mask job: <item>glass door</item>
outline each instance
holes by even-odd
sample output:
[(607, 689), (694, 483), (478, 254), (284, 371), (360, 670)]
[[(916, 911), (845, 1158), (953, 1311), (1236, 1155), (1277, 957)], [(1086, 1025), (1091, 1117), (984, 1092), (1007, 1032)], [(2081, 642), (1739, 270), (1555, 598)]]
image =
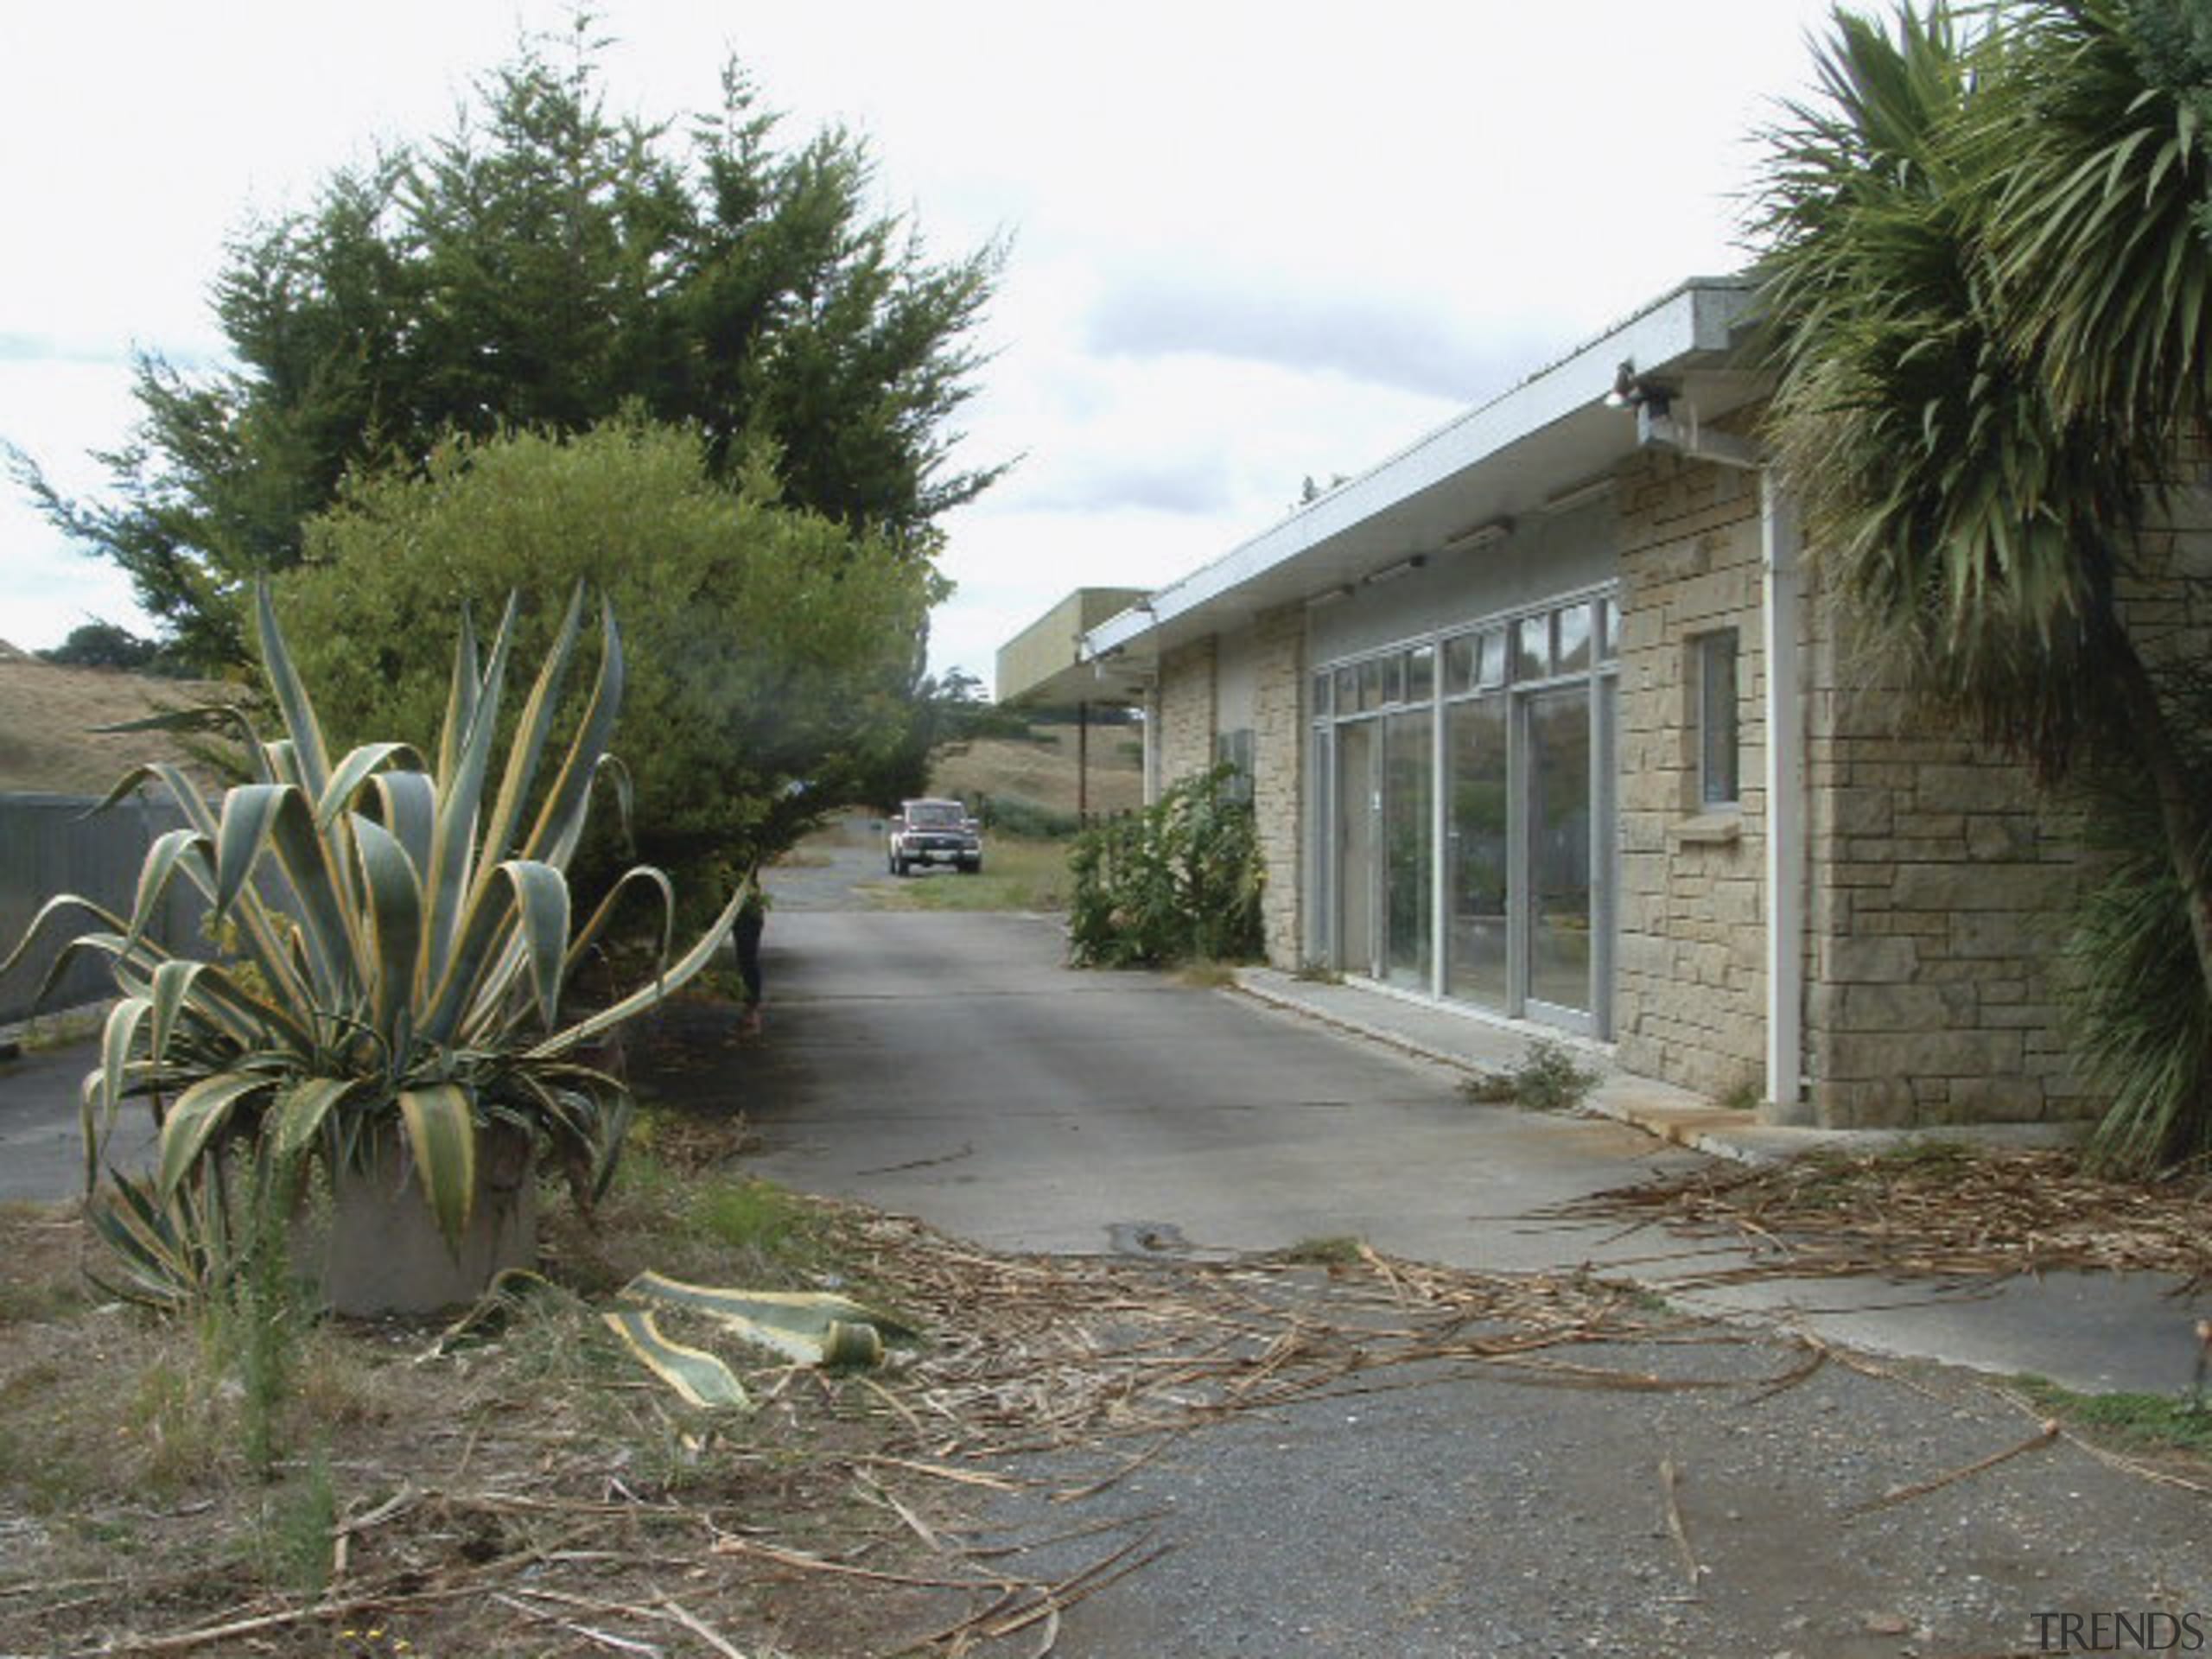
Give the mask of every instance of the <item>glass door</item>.
[(1446, 763), (1449, 769), (1446, 849), (1449, 916), (1446, 973), (1446, 994), (1503, 1013), (1510, 1010), (1508, 892), (1510, 851), (1506, 697), (1497, 694), (1447, 706)]
[(1377, 926), (1378, 851), (1381, 795), (1376, 780), (1379, 721), (1371, 719), (1342, 724), (1337, 728), (1337, 825), (1338, 887), (1336, 966), (1342, 971), (1375, 976), (1378, 972)]
[(1595, 916), (1592, 882), (1592, 772), (1591, 696), (1586, 684), (1533, 693), (1526, 698), (1528, 865), (1527, 916), (1529, 946), (1527, 996), (1546, 1017), (1580, 1016), (1562, 1022), (1586, 1026), (1592, 1012), (1592, 976)]
[(1386, 855), (1384, 977), (1391, 983), (1424, 991), (1430, 989), (1433, 954), (1434, 812), (1431, 713), (1424, 709), (1386, 716), (1382, 817)]

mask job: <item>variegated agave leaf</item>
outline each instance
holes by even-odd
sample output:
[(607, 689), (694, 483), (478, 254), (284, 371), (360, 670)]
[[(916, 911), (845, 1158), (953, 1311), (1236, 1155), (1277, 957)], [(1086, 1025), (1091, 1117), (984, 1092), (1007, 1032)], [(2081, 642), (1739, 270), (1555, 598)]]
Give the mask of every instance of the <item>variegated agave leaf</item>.
[[(87, 1158), (96, 1155), (124, 1098), (152, 1095), (161, 1125), (156, 1185), (111, 1211), (142, 1241), (157, 1236), (156, 1214), (188, 1227), (206, 1160), (238, 1136), (266, 1141), (283, 1157), (313, 1150), (327, 1164), (352, 1158), (378, 1123), (398, 1126), (414, 1172), (448, 1239), (457, 1242), (474, 1213), (480, 1134), (492, 1123), (524, 1126), (586, 1203), (605, 1186), (629, 1119), (632, 1101), (620, 1080), (575, 1062), (573, 1051), (659, 1001), (705, 966), (735, 921), (736, 896), (702, 938), (671, 965), (674, 898), (664, 874), (645, 867), (626, 873), (577, 929), (567, 876), (599, 779), (627, 780), (608, 750), (626, 683), (621, 635), (603, 603), (597, 676), (564, 747), (555, 729), (583, 630), (583, 594), (573, 595), (531, 685), (501, 765), (494, 766), (504, 684), (518, 646), (519, 604), (512, 600), (486, 652), (464, 616), (435, 764), (400, 741), (365, 743), (334, 759), (264, 587), (255, 598), (263, 658), (282, 729), (264, 741), (246, 729), (252, 780), (212, 801), (175, 766), (140, 767), (103, 804), (151, 781), (168, 788), (187, 819), (149, 849), (128, 918), (66, 896), (48, 903), (18, 949), (73, 906), (103, 924), (65, 948), (105, 956), (122, 995), (104, 1033), (100, 1065), (83, 1091)], [(563, 997), (570, 974), (613, 925), (620, 899), (636, 889), (659, 896), (659, 967), (652, 982), (563, 1027)], [(148, 932), (178, 881), (207, 900), (228, 954), (218, 963), (176, 959)]]

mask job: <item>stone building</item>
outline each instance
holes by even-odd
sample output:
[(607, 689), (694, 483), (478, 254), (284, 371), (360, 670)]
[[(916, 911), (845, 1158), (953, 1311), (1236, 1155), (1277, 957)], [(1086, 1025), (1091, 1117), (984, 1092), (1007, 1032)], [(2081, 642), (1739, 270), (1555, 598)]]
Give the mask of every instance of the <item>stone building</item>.
[(1916, 711), (1806, 579), (1792, 511), (1746, 433), (1768, 388), (1745, 353), (1746, 283), (1695, 278), (1487, 404), (1473, 410), (1169, 587), (1001, 671), (1001, 699), (1134, 701), (1144, 707), (1150, 788), (1227, 757), (1249, 767), (1268, 863), (1268, 952), (1276, 966), (1325, 965), (1387, 989), (1610, 1045), (1624, 1067), (1722, 1097), (1760, 1100), (1775, 1120), (1859, 1127), (2077, 1116), (2090, 1106), (2057, 1038), (2050, 958), (2075, 859), (2070, 839), (2011, 760)]

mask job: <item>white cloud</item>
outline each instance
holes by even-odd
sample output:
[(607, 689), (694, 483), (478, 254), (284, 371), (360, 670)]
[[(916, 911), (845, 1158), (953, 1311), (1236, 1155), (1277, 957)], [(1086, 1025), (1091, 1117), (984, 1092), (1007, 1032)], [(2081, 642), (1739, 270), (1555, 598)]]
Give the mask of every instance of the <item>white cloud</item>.
[[(1179, 353), (1270, 363), (1290, 370), (1339, 376), (1459, 402), (1477, 401), (1501, 389), (1526, 366), (1522, 351), (1500, 340), (1471, 337), (1460, 319), (1444, 318), (1400, 296), (1380, 294), (1307, 295), (1255, 281), (1233, 287), (1200, 279), (1155, 279), (1117, 289), (1090, 315), (1084, 343), (1103, 356), (1143, 359)], [(1509, 334), (1544, 335), (1524, 324)]]
[[(1810, 74), (1800, 31), (1825, 18), (1827, 0), (1565, 0), (1554, 7), (1380, 0), (1356, 10), (1245, 0), (1136, 0), (1091, 9), (971, 0), (956, 10), (873, 0), (817, 8), (743, 0), (709, 9), (610, 0), (601, 8), (611, 105), (658, 118), (710, 105), (723, 54), (734, 47), (794, 137), (836, 118), (872, 137), (884, 205), (912, 214), (940, 256), (1011, 232), (1014, 254), (985, 332), (994, 348), (957, 465), (1025, 458), (1003, 485), (950, 519), (947, 569), (963, 586), (934, 628), (934, 660), (986, 670), (995, 645), (1075, 585), (1167, 580), (1272, 523), (1306, 476), (1357, 472), (1692, 272), (1727, 268), (1751, 129)], [(561, 32), (567, 0), (483, 6), (404, 0), (354, 9), (241, 0), (214, 9), (126, 0), (101, 7), (10, 7), (0, 24), (0, 151), (13, 156), (0, 204), (35, 252), (0, 265), (0, 429), (73, 486), (97, 480), (75, 457), (125, 436), (132, 346), (207, 364), (221, 347), (204, 302), (226, 238), (251, 215), (300, 207), (330, 168), (366, 158), (378, 141), (441, 133), (472, 78), (507, 56), (520, 23)], [(89, 609), (118, 616), (113, 574), (69, 552), (11, 499), (0, 502), (0, 631), (48, 644)], [(60, 610), (34, 610), (34, 593), (62, 594)]]

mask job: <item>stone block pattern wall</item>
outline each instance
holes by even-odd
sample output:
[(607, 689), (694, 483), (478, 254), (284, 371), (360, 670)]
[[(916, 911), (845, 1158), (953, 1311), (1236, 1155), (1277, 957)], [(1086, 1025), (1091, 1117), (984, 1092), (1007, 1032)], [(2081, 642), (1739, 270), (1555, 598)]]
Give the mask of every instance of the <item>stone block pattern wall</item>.
[(1294, 970), (1300, 965), (1302, 943), (1302, 785), (1307, 743), (1303, 702), (1306, 620), (1303, 605), (1293, 605), (1261, 614), (1256, 622), (1256, 671), (1254, 696), (1254, 801), (1256, 831), (1266, 868), (1263, 918), (1268, 958), (1274, 966)]
[(2176, 665), (2201, 667), (2212, 654), (2212, 434), (2200, 442), (2198, 456), (2177, 479), (2162, 515), (2145, 535), (2140, 564), (2121, 577), (2120, 592), (2131, 632), (2154, 673)]
[(1915, 1127), (1965, 1121), (2029, 1121), (2078, 1116), (2094, 1108), (2060, 1039), (2051, 969), (2076, 868), (2076, 840), (2069, 819), (2037, 798), (2024, 766), (1910, 699), (1830, 603), (1819, 603), (1806, 667), (1808, 866), (1806, 1061), (1815, 1121), (1832, 1127)]
[(1215, 672), (1216, 646), (1211, 636), (1166, 652), (1161, 659), (1158, 696), (1160, 714), (1160, 785), (1162, 791), (1187, 777), (1204, 772), (1213, 764), (1216, 731)]
[[(1617, 773), (1621, 843), (1614, 1018), (1618, 1058), (1625, 1068), (1718, 1096), (1763, 1085), (1764, 1060), (1764, 679), (1760, 647), (1760, 538), (1756, 480), (1751, 474), (1652, 452), (1637, 457), (1618, 475), (1621, 591)], [(1733, 811), (1701, 805), (1696, 746), (1694, 640), (1726, 627), (1737, 630), (1739, 804)]]
[[(2085, 874), (2078, 817), (2033, 787), (2023, 765), (1925, 710), (1853, 636), (1836, 606), (1821, 605), (1807, 669), (1810, 800), (1807, 1061), (1817, 1120), (1839, 1126), (1917, 1126), (1970, 1120), (2031, 1121), (2094, 1116), (2105, 1104), (2077, 1071), (2065, 1044), (2056, 977), (2072, 895)], [(2212, 641), (2212, 475), (2200, 461), (2152, 535), (2121, 594), (2131, 632), (2148, 662), (2203, 661)]]
[[(2094, 1116), (2104, 1104), (2075, 1069), (2064, 1040), (2055, 976), (2071, 898), (2084, 873), (2076, 817), (2033, 788), (2022, 765), (1923, 711), (1872, 659), (1827, 606), (1808, 667), (1811, 867), (1808, 1061), (1818, 1120), (1839, 1125), (1923, 1125), (1968, 1120), (2041, 1120)], [(2212, 647), (2212, 510), (2201, 464), (2152, 535), (2122, 594), (2130, 627), (2147, 661), (2202, 660)]]

